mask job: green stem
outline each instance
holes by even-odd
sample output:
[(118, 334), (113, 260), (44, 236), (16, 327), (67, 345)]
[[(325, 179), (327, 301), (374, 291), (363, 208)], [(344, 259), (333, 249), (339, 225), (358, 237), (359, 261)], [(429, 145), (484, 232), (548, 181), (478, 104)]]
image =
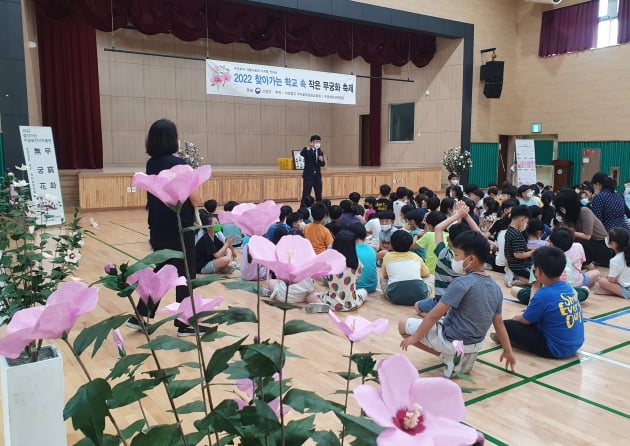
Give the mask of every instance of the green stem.
[[(354, 342), (350, 340), (350, 349), (348, 365), (348, 369), (346, 379), (346, 388), (344, 406), (344, 413), (347, 413), (348, 397), (349, 393), (350, 377), (352, 361), (353, 349)], [(345, 427), (346, 426), (342, 427), (341, 440), (341, 446), (343, 446), (345, 437)]]
[[(210, 387), (205, 378), (206, 363), (202, 347), (201, 336), (199, 330), (199, 321), (197, 320), (194, 324), (196, 342), (198, 357), (199, 369), (201, 380), (202, 396), (205, 414), (208, 415), (208, 404), (210, 408), (210, 412), (214, 410), (214, 406)], [(193, 289), (191, 281), (191, 274), (188, 262), (180, 211), (177, 211), (177, 218), (180, 242), (182, 250), (185, 274), (190, 296), (193, 316), (197, 314), (197, 310), (193, 296)], [(219, 441), (218, 432), (215, 432), (215, 438), (218, 445)], [(211, 436), (208, 432), (208, 442), (212, 444)]]
[(260, 290), (260, 264), (257, 264), (257, 304), (256, 308), (257, 324), (257, 328), (258, 344), (261, 340), (261, 329), (260, 306), (261, 297)]
[[(284, 352), (285, 332), (285, 328), (287, 309), (283, 309), (282, 329), (281, 344), (280, 356), (279, 365), (279, 400), (280, 404), (279, 409), (280, 413), (281, 433), (281, 446), (285, 446), (285, 427), (284, 418), (283, 395), (283, 364)], [(288, 296), (290, 283), (286, 283), (285, 304), (288, 300)]]
[[(187, 446), (185, 435), (183, 431), (182, 424), (173, 399), (170, 394), (168, 384), (166, 381), (162, 381), (168, 399), (175, 418), (176, 422), (179, 427), (180, 432), (184, 446)], [(147, 326), (144, 320), (144, 317), (139, 314), (137, 307), (131, 296), (127, 297), (134, 311), (136, 317), (141, 327), (141, 331), (144, 335), (148, 344), (150, 341), (150, 337), (147, 330)], [(161, 371), (163, 370), (156, 353), (154, 349), (150, 347), (150, 351), (158, 370)]]
[[(74, 349), (65, 336), (63, 340), (69, 348), (73, 355), (77, 361), (89, 382), (93, 381), (87, 369), (82, 361), (79, 356), (75, 353)], [(123, 445), (128, 446), (128, 444), (116, 422), (108, 408), (107, 414), (110, 421), (114, 427), (120, 440), (122, 441)]]

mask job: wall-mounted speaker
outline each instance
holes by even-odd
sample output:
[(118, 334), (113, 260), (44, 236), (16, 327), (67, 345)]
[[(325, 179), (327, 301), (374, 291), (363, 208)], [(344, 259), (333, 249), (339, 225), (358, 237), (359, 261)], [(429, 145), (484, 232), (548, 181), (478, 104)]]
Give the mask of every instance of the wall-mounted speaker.
[(485, 82), (484, 89), (483, 91), (485, 96), (489, 98), (499, 98), (502, 90), (504, 69), (504, 61), (491, 61), (482, 66), (481, 65), (480, 79)]

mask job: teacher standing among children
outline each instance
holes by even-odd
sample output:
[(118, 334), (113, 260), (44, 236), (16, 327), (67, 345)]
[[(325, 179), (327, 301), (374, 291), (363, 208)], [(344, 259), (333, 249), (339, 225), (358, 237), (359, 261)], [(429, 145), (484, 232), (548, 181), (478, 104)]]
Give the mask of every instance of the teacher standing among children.
[(325, 166), (324, 154), (321, 148), (321, 137), (318, 135), (312, 135), (308, 146), (303, 148), (300, 154), (304, 159), (303, 182), (303, 188), (302, 199), (309, 197), (312, 189), (314, 189), (316, 201), (322, 201), (322, 186), (321, 167)]

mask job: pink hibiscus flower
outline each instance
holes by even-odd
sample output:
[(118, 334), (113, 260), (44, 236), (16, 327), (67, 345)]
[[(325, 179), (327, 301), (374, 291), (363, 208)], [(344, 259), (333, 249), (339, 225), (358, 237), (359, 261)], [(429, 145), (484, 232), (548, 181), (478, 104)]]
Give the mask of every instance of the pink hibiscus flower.
[(348, 316), (343, 323), (336, 315), (334, 311), (330, 310), (328, 314), (330, 318), (333, 322), (351, 342), (359, 342), (368, 336), (372, 333), (383, 334), (387, 331), (389, 323), (388, 319), (380, 318), (373, 322), (359, 316)]
[[(187, 324), (188, 324), (188, 321), (195, 313), (193, 312), (191, 298), (187, 297), (180, 303), (174, 303), (166, 306), (157, 312), (160, 313), (167, 313), (172, 315), (181, 314), (177, 319)], [(200, 313), (214, 310), (222, 303), (223, 299), (222, 297), (211, 299), (204, 299), (198, 295), (194, 295), (194, 299), (196, 313)]]
[(158, 272), (154, 272), (151, 268), (145, 268), (134, 273), (127, 278), (127, 284), (131, 285), (138, 282), (136, 290), (139, 295), (141, 300), (147, 304), (151, 301), (153, 304), (157, 304), (164, 296), (168, 291), (177, 286), (187, 284), (185, 276), (178, 276), (176, 267), (172, 265), (164, 265)]
[(296, 283), (307, 278), (319, 277), (331, 274), (338, 274), (344, 271), (346, 264), (346, 258), (336, 250), (328, 250), (316, 255), (310, 242), (301, 236), (288, 235), (281, 238), (277, 245), (263, 237), (257, 236), (252, 236), (247, 247), (252, 258), (252, 262), (265, 266), (274, 272), (278, 278), (291, 283)]
[(377, 446), (460, 446), (471, 445), (477, 441), (478, 435), (476, 430), (460, 423), (465, 417), (465, 408), (460, 387), (456, 383), (444, 378), (420, 378), (416, 369), (406, 357), (401, 355), (395, 355), (380, 363), (378, 371), (381, 387), (380, 391), (374, 387), (367, 385), (358, 386), (354, 392), (355, 398), (364, 411), (379, 425), (386, 428), (377, 439)]
[(208, 164), (195, 169), (187, 165), (177, 165), (169, 169), (161, 171), (158, 175), (149, 175), (139, 172), (134, 175), (132, 179), (132, 186), (146, 190), (168, 206), (177, 209), (188, 199), (194, 190), (210, 178), (212, 169)]
[(235, 224), (240, 228), (242, 232), (251, 236), (256, 235), (264, 235), (271, 224), (275, 222), (278, 218), (281, 206), (273, 201), (269, 200), (257, 205), (252, 203), (245, 203), (235, 206), (231, 212), (221, 211), (218, 217), (220, 222), (230, 224)]

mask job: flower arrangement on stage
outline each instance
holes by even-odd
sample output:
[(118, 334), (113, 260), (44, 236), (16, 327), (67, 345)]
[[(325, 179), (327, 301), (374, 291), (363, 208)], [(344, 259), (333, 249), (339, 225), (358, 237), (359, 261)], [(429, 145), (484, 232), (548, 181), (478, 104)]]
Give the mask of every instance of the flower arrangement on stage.
[(177, 156), (181, 158), (190, 166), (194, 169), (200, 167), (205, 158), (201, 155), (195, 143), (189, 141), (185, 141), (184, 146), (179, 148), (177, 152)]
[(464, 150), (459, 146), (449, 149), (445, 152), (442, 161), (443, 165), (449, 173), (459, 175), (471, 168), (472, 168), (473, 164), (470, 151)]
[[(301, 308), (284, 302), (265, 300), (261, 301), (283, 312), (280, 339), (265, 338), (262, 334), (260, 310), (233, 306), (223, 307), (223, 298), (205, 299), (195, 294), (197, 288), (220, 279), (213, 275), (191, 280), (189, 271), (182, 277), (172, 265), (154, 268), (173, 258), (184, 258), (185, 252), (160, 250), (133, 264), (105, 265), (105, 275), (96, 283), (116, 292), (117, 296), (128, 301), (131, 313), (112, 316), (87, 327), (71, 341), (70, 332), (78, 317), (96, 306), (98, 288), (74, 282), (63, 283), (38, 314), (17, 313), (12, 322), (19, 326), (0, 342), (0, 355), (15, 355), (28, 343), (32, 332), (63, 340), (84, 371), (86, 382), (67, 403), (63, 415), (86, 436), (78, 445), (168, 446), (218, 445), (299, 446), (308, 441), (327, 446), (396, 445), (481, 444), (484, 440), (476, 430), (460, 423), (465, 417), (461, 388), (445, 378), (420, 378), (417, 371), (405, 357), (396, 355), (377, 362), (372, 353), (353, 353), (353, 347), (373, 333), (382, 334), (388, 329), (388, 320), (369, 321), (361, 317), (348, 316), (343, 322), (330, 312), (331, 327), (336, 326), (350, 343), (347, 369), (336, 373), (345, 381), (344, 404), (329, 401), (315, 392), (294, 387), (284, 373), (286, 362), (291, 356), (286, 340), (300, 333), (328, 330), (299, 319), (287, 320), (287, 312)], [(256, 233), (265, 224), (248, 227), (251, 238), (248, 245), (252, 263), (267, 267), (288, 286), (305, 278), (339, 273), (345, 268), (345, 258), (333, 249), (316, 256), (309, 242), (298, 236), (286, 236), (275, 246)], [(183, 233), (192, 228), (182, 228), (179, 214), (183, 204), (193, 191), (211, 176), (210, 165), (194, 169), (186, 165), (179, 165), (155, 175), (136, 174), (131, 185), (147, 190), (176, 212), (183, 246)], [(93, 357), (111, 335), (120, 356), (106, 377), (92, 377), (84, 363), (84, 354), (90, 349)], [(155, 307), (169, 290), (184, 283), (188, 286), (189, 297), (162, 310), (169, 317), (146, 323), (137, 311), (137, 301), (142, 300), (149, 308)], [(143, 343), (137, 352), (127, 352), (118, 328), (132, 315), (138, 319)], [(149, 424), (144, 403), (151, 393), (164, 390), (168, 406), (160, 416), (161, 424)], [(194, 343), (161, 333), (164, 326), (177, 319), (195, 328)], [(339, 421), (339, 431), (317, 429), (316, 414), (333, 413)], [(268, 225), (277, 218), (277, 206), (272, 203), (262, 203), (256, 217)], [(238, 328), (240, 339), (231, 342), (222, 326), (257, 323), (257, 335), (251, 336), (246, 324)], [(347, 409), (351, 382), (360, 378), (361, 382), (353, 391), (362, 413), (351, 414)], [(169, 350), (194, 353), (195, 360), (176, 365)], [(139, 417), (117, 417), (119, 407), (137, 405)], [(227, 386), (226, 377), (235, 396), (217, 401), (217, 386)], [(194, 401), (182, 405), (177, 399), (185, 394), (198, 396)], [(235, 221), (252, 209), (252, 205), (240, 209)], [(284, 417), (292, 411), (290, 422)], [(380, 382), (380, 389), (370, 384)], [(161, 398), (151, 398), (154, 405)]]
[[(80, 218), (76, 209), (71, 220), (59, 226), (50, 229), (40, 223), (46, 220), (46, 210), (41, 207), (39, 202), (32, 200), (28, 182), (26, 167), (17, 167), (21, 179), (12, 172), (8, 172), (0, 181), (0, 324), (19, 325), (20, 321), (13, 320), (18, 312), (25, 310), (32, 315), (41, 311), (58, 288), (76, 269), (81, 256), (80, 251), (86, 232), (80, 225)], [(36, 361), (39, 353), (38, 340), (46, 337), (44, 332), (37, 332), (43, 336), (31, 339), (26, 348), (26, 361)]]

